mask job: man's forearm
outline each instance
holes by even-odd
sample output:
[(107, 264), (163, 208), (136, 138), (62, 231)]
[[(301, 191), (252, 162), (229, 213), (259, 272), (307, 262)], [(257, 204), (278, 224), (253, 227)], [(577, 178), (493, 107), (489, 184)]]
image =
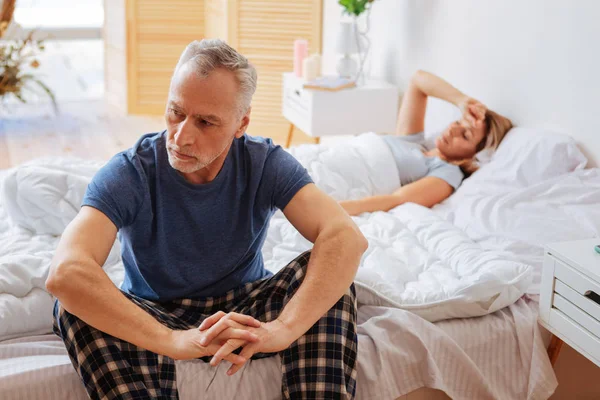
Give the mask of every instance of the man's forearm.
[(300, 337), (318, 321), (347, 291), (354, 279), (362, 255), (367, 247), (367, 242), (357, 228), (344, 223), (344, 225), (324, 230), (315, 241), (314, 246), (304, 279), (297, 291), (279, 315), (278, 319), (291, 329), (296, 337)]
[(54, 283), (54, 287), (47, 288), (59, 299), (62, 306), (69, 312), (75, 315), (88, 324), (106, 333), (158, 354), (168, 355), (171, 334), (172, 330), (163, 325), (142, 309), (123, 295), (120, 291), (110, 280), (104, 271), (97, 265), (90, 264), (65, 266), (64, 274), (63, 282)]

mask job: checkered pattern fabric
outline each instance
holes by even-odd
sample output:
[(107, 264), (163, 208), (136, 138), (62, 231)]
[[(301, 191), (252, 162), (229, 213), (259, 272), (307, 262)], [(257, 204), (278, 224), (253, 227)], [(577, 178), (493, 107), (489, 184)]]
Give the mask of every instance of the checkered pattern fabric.
[[(80, 376), (91, 399), (178, 399), (174, 359), (156, 354), (95, 329), (64, 309), (57, 300), (54, 307), (54, 332), (63, 339), (74, 367)], [(354, 285), (309, 331), (280, 354), (282, 361), (282, 398), (287, 399), (354, 399), (356, 380), (357, 337), (356, 332), (356, 298)], [(219, 311), (244, 313), (266, 323), (276, 318), (303, 281), (311, 252), (306, 252), (296, 258), (274, 276), (236, 288), (222, 296), (198, 299), (183, 299), (162, 303), (152, 302), (124, 292), (128, 298), (163, 324), (173, 329), (191, 329), (198, 326), (207, 317)], [(257, 354), (254, 358), (268, 357), (274, 354)], [(209, 361), (211, 357), (204, 357), (203, 361)]]

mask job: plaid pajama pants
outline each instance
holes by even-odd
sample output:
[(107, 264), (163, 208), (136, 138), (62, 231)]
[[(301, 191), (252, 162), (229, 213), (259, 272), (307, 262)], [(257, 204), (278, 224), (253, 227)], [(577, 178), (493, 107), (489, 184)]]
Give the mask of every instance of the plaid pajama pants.
[[(54, 307), (54, 331), (64, 342), (73, 365), (80, 376), (91, 399), (178, 399), (174, 359), (151, 352), (98, 330), (66, 311), (57, 300)], [(354, 399), (356, 384), (357, 337), (356, 330), (356, 296), (353, 284), (343, 297), (306, 333), (280, 354), (282, 361), (282, 399)], [(163, 324), (173, 329), (191, 329), (198, 326), (207, 317), (219, 311), (244, 313), (264, 322), (274, 320), (299, 287), (305, 275), (311, 252), (307, 252), (300, 255), (272, 277), (243, 285), (226, 293), (222, 296), (197, 299), (181, 299), (160, 304), (123, 292), (128, 298)], [(254, 358), (268, 357), (275, 354), (257, 354)], [(203, 361), (209, 361), (211, 357), (203, 357)]]

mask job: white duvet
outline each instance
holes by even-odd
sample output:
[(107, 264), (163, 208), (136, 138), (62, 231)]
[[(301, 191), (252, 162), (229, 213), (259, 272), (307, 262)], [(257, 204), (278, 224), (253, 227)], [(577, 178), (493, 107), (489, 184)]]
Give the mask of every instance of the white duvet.
[[(387, 213), (380, 212), (358, 216), (355, 220), (369, 241), (369, 247), (362, 260), (356, 279), (359, 304), (383, 305), (407, 309), (431, 321), (488, 314), (513, 303), (532, 287), (533, 267), (507, 258), (502, 252), (485, 249), (468, 237), (462, 229), (442, 218), (440, 213), (412, 204), (404, 204)], [(52, 297), (45, 291), (44, 285), (53, 251), (64, 228), (76, 214), (87, 184), (100, 165), (96, 163), (70, 159), (46, 159), (28, 163), (6, 173), (0, 191), (0, 240), (0, 340), (27, 334), (43, 333), (51, 330)], [(306, 167), (318, 186), (338, 200), (392, 192), (400, 185), (393, 157), (383, 141), (375, 134), (364, 134), (340, 146), (332, 147), (321, 145), (303, 146), (290, 150)], [(273, 218), (263, 250), (266, 267), (276, 272), (300, 252), (311, 247), (279, 212)], [(104, 267), (115, 284), (122, 282), (123, 270), (117, 241)]]

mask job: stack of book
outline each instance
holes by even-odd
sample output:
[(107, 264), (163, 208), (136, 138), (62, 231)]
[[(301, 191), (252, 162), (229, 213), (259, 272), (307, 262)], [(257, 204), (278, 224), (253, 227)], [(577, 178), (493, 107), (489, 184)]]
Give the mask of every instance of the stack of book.
[(356, 83), (354, 79), (347, 78), (335, 76), (323, 76), (307, 82), (303, 84), (303, 88), (308, 89), (330, 91), (336, 91), (349, 88), (355, 87)]

